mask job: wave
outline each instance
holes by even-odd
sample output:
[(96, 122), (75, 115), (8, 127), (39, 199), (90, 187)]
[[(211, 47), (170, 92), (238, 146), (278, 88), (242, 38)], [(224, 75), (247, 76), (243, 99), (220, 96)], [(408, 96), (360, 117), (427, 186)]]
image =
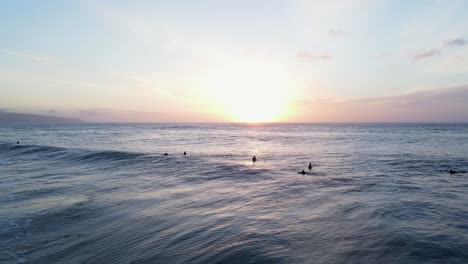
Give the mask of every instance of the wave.
[(0, 151), (8, 151), (13, 152), (19, 154), (27, 154), (44, 153), (48, 153), (65, 150), (64, 149), (64, 148), (55, 147), (51, 146), (33, 145), (20, 145), (16, 144), (1, 143), (0, 146)]
[[(28, 161), (43, 162), (43, 166), (52, 165), (58, 167), (68, 167), (69, 171), (73, 171), (74, 166), (85, 166), (90, 169), (101, 169), (106, 168), (110, 170), (118, 170), (124, 172), (129, 172), (129, 169), (137, 170), (141, 173), (146, 174), (157, 172), (161, 175), (168, 174), (180, 174), (182, 179), (191, 183), (209, 180), (224, 180), (235, 179), (252, 180), (258, 178), (269, 178), (275, 173), (271, 168), (253, 167), (244, 164), (230, 163), (229, 160), (235, 160), (241, 158), (239, 155), (228, 154), (224, 155), (200, 154), (196, 156), (165, 156), (159, 153), (133, 152), (129, 151), (109, 150), (96, 150), (73, 148), (39, 145), (20, 145), (4, 143), (0, 143), (0, 153), (5, 153), (8, 158), (17, 162), (19, 158), (21, 162)], [(43, 173), (40, 177), (57, 176), (52, 173)], [(78, 168), (78, 171), (83, 168)]]
[(139, 159), (140, 157), (151, 156), (147, 153), (129, 152), (125, 151), (107, 150), (95, 150), (79, 149), (50, 146), (40, 145), (17, 145), (5, 143), (0, 143), (0, 152), (4, 152), (8, 154), (25, 157), (32, 156), (36, 158), (56, 159), (81, 162), (109, 162), (131, 160)]
[(80, 155), (78, 155), (78, 160), (81, 161), (90, 161), (95, 162), (104, 161), (117, 161), (132, 160), (141, 157), (147, 156), (147, 154), (142, 153), (138, 153), (119, 151), (93, 151), (89, 153), (83, 153)]

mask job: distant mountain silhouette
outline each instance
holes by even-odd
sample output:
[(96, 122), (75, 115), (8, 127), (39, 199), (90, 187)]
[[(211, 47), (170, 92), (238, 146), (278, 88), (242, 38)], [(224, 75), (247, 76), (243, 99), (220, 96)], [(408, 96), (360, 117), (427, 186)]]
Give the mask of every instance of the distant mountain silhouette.
[(47, 124), (70, 123), (83, 123), (83, 121), (79, 119), (67, 118), (57, 117), (55, 116), (41, 115), (22, 113), (18, 113), (6, 112), (0, 111), (0, 124), (17, 124), (21, 123), (34, 124)]

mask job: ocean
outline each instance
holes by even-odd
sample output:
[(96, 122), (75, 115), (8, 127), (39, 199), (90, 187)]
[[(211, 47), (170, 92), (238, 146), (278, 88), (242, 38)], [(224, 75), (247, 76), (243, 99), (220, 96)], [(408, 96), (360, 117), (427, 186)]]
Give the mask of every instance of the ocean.
[[(449, 174), (449, 170), (468, 170), (468, 124), (462, 124), (142, 124), (71, 124), (65, 125), (0, 125), (0, 263), (310, 263), (468, 263), (468, 174)], [(313, 166), (311, 171), (306, 167), (310, 162)], [(255, 154), (257, 162), (251, 162)], [(304, 169), (308, 174), (299, 174)]]

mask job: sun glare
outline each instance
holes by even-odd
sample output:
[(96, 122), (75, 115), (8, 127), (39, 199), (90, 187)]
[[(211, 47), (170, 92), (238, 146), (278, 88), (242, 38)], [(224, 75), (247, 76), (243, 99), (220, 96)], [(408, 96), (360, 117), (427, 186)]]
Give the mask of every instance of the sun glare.
[(291, 96), (292, 85), (286, 70), (277, 65), (262, 63), (252, 63), (250, 64), (234, 64), (211, 71), (208, 83), (210, 95), (215, 105), (215, 111), (221, 111), (227, 118), (237, 122), (257, 123), (282, 121), (289, 112), (288, 103)]

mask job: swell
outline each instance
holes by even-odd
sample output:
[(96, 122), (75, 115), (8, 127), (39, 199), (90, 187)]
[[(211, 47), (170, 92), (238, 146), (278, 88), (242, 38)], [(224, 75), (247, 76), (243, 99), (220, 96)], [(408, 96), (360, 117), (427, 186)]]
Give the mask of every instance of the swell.
[[(77, 175), (93, 173), (101, 174), (108, 172), (107, 175), (114, 177), (129, 176), (134, 172), (140, 175), (162, 176), (169, 175), (179, 175), (176, 180), (194, 183), (200, 183), (209, 180), (253, 180), (271, 178), (276, 172), (270, 168), (252, 167), (244, 164), (232, 163), (228, 160), (237, 160), (244, 157), (232, 154), (225, 156), (199, 153), (195, 156), (165, 156), (160, 153), (152, 153), (109, 150), (96, 150), (39, 145), (20, 145), (4, 143), (0, 143), (0, 157), (5, 157), (9, 160), (15, 160), (17, 165), (19, 158), (24, 165), (30, 164), (44, 170), (41, 174), (37, 171), (38, 176), (30, 176), (29, 179), (52, 177), (58, 178), (65, 177), (69, 174)], [(65, 173), (62, 168), (67, 168)]]
[(65, 160), (79, 162), (107, 162), (118, 161), (133, 160), (150, 155), (146, 153), (131, 152), (110, 150), (97, 151), (95, 150), (77, 149), (40, 145), (16, 145), (4, 143), (0, 143), (0, 153), (4, 153), (11, 156), (12, 155), (25, 157), (42, 158), (60, 160)]

